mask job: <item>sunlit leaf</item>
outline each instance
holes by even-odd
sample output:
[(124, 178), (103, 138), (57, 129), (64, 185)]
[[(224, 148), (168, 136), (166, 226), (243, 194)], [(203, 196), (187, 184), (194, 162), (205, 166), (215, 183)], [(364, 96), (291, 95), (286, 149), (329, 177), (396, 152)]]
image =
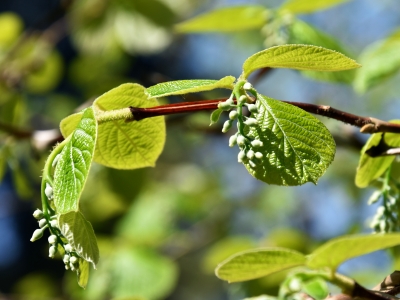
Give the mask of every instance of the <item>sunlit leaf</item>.
[[(95, 234), (92, 225), (85, 218), (81, 212), (77, 211), (78, 212), (72, 211), (65, 214), (60, 214), (58, 217), (58, 222), (61, 232), (65, 237), (70, 245), (74, 248), (78, 255), (88, 262), (92, 263), (94, 269), (99, 260), (99, 251)], [(86, 266), (82, 265), (82, 274), (80, 279), (78, 276), (78, 280), (84, 282), (87, 275), (85, 270)]]
[(316, 183), (326, 170), (334, 158), (335, 150), (335, 143), (329, 131), (320, 121), (310, 114), (296, 107), (274, 99), (258, 94), (257, 106), (259, 112), (254, 116), (257, 120), (259, 125), (250, 129), (247, 136), (252, 139), (258, 139), (263, 143), (263, 147), (254, 147), (254, 152), (260, 152), (264, 155), (261, 161), (254, 160), (256, 166), (252, 167), (248, 161), (245, 165), (251, 175), (258, 179), (270, 184), (285, 185), (299, 185), (309, 182)]
[[(94, 155), (94, 161), (109, 167), (120, 169), (131, 169), (154, 166), (157, 159), (161, 153), (165, 142), (165, 124), (164, 117), (160, 116), (131, 122), (125, 122), (125, 120), (116, 120), (99, 124), (98, 135), (95, 154)], [(93, 105), (95, 108), (96, 112), (115, 110), (131, 106), (136, 107), (150, 107), (159, 105), (157, 100), (148, 98), (144, 87), (137, 84), (127, 83), (113, 89), (96, 99)]]
[(219, 80), (212, 80), (208, 79), (202, 80), (185, 80), (171, 81), (158, 84), (150, 87), (145, 90), (150, 96), (152, 98), (162, 97), (166, 96), (192, 93), (212, 90), (218, 88), (233, 89), (233, 84), (236, 79), (232, 76), (227, 76)]
[(15, 42), (22, 31), (23, 29), (23, 22), (21, 18), (16, 14), (11, 12), (4, 12), (0, 14), (0, 26), (1, 30), (0, 41), (0, 49), (2, 48), (6, 48), (10, 46)]
[(281, 12), (282, 11), (288, 11), (294, 14), (298, 14), (311, 13), (331, 7), (348, 1), (349, 0), (315, 0), (311, 1), (307, 0), (290, 0), (286, 2), (280, 7)]
[(79, 112), (68, 116), (60, 121), (60, 130), (64, 138), (67, 138), (75, 129), (78, 125), (80, 120), (81, 120), (83, 113), (84, 112)]
[(249, 57), (244, 63), (242, 76), (246, 78), (255, 70), (267, 67), (274, 68), (288, 68), (302, 70), (327, 71), (337, 71), (353, 69), (361, 66), (353, 60), (338, 52), (321, 47), (306, 45), (289, 44), (287, 45), (275, 46), (259, 52)]
[(79, 199), (85, 184), (91, 164), (95, 147), (97, 130), (97, 123), (95, 119), (93, 109), (90, 107), (85, 110), (79, 123), (69, 138), (60, 154), (60, 157), (56, 166), (54, 174), (54, 183), (53, 187), (54, 193), (54, 203), (58, 213), (65, 213), (70, 211), (79, 209)]
[[(367, 187), (370, 183), (381, 176), (395, 160), (395, 156), (384, 156), (372, 157), (367, 154), (366, 155), (366, 151), (379, 144), (383, 136), (384, 141), (388, 146), (395, 147), (400, 147), (400, 138), (399, 134), (391, 133), (385, 133), (384, 135), (381, 133), (372, 134), (362, 149), (360, 158), (355, 179), (356, 185), (361, 188)], [(392, 120), (391, 122), (395, 123), (400, 124), (400, 120)]]
[(334, 272), (340, 264), (349, 259), (359, 256), (367, 254), (371, 252), (395, 246), (400, 244), (400, 233), (390, 233), (388, 234), (356, 235), (350, 236), (344, 236), (330, 240), (318, 248), (307, 257), (307, 266), (314, 269), (323, 268), (329, 268)]
[(82, 288), (86, 288), (89, 278), (89, 274), (90, 270), (89, 266), (89, 262), (85, 260), (81, 259), (79, 259), (79, 266), (77, 271), (78, 283)]
[(304, 265), (306, 261), (306, 257), (302, 254), (296, 251), (283, 248), (261, 248), (241, 252), (234, 255), (219, 264), (215, 271), (217, 276), (218, 277), (229, 282), (236, 282), (245, 281), (258, 278), (286, 269), (298, 266)]
[(260, 28), (267, 22), (268, 11), (265, 7), (256, 5), (249, 5), (247, 6), (240, 6), (226, 7), (212, 10), (176, 25), (175, 30), (181, 33), (206, 32), (228, 32), (246, 30)]

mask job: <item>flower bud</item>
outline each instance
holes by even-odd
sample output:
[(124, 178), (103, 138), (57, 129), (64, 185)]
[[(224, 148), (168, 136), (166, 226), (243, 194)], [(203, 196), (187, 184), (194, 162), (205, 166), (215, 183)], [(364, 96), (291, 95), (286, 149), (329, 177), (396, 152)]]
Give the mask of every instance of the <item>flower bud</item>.
[(255, 156), (257, 159), (262, 159), (263, 158), (263, 154), (261, 152), (257, 152), (256, 151)]
[(46, 184), (45, 193), (48, 199), (51, 200), (53, 197), (53, 189), (47, 182)]
[(237, 135), (235, 134), (236, 135), (232, 135), (229, 140), (229, 147), (232, 147), (236, 145), (237, 143)]
[(72, 252), (73, 250), (72, 246), (70, 244), (66, 244), (64, 247), (65, 251), (68, 252)]
[(229, 99), (223, 102), (219, 102), (218, 104), (218, 108), (223, 110), (227, 110), (231, 109), (234, 105), (234, 103), (232, 99)]
[(66, 254), (65, 254), (63, 258), (63, 262), (66, 264), (69, 263), (70, 259), (70, 255)]
[(253, 89), (253, 87), (251, 83), (250, 82), (246, 82), (243, 86), (244, 91), (245, 90), (249, 90)]
[(225, 133), (232, 127), (232, 120), (229, 120), (225, 121), (225, 122), (223, 126), (222, 132)]
[(249, 111), (249, 112), (254, 113), (258, 113), (258, 109), (256, 105), (254, 104), (248, 104), (247, 107)]
[(69, 270), (69, 268), (68, 264), (65, 264), (65, 269), (68, 270)]
[(243, 106), (246, 102), (247, 100), (247, 96), (243, 95), (241, 96), (240, 96), (237, 102), (237, 103), (239, 106)]
[(245, 122), (244, 120), (244, 123), (249, 126), (256, 126), (258, 123), (256, 119), (252, 118), (248, 118)]
[(75, 256), (71, 256), (69, 262), (73, 264), (75, 264), (78, 260), (79, 259)]
[(55, 255), (57, 251), (56, 245), (55, 247), (54, 245), (50, 247), (49, 250), (49, 256), (50, 258), (54, 258)]
[(255, 154), (253, 150), (249, 150), (246, 155), (248, 157), (246, 158), (253, 159)]
[(40, 209), (36, 209), (33, 214), (33, 217), (38, 220), (42, 219), (44, 217), (43, 213)]
[(40, 229), (36, 229), (33, 234), (31, 239), (29, 240), (32, 242), (33, 242), (39, 239), (43, 236), (43, 232), (44, 228)]
[(245, 152), (242, 150), (238, 153), (238, 162), (241, 163), (242, 163), (246, 156)]
[(49, 245), (50, 244), (55, 244), (57, 241), (57, 236), (55, 235), (50, 235), (48, 238)]
[(50, 222), (50, 226), (54, 228), (58, 228), (58, 224), (57, 220), (53, 220), (51, 221)]
[(39, 227), (42, 228), (47, 224), (47, 220), (44, 218), (40, 220), (39, 220), (38, 224), (39, 222)]
[(238, 114), (239, 113), (235, 110), (231, 110), (233, 111), (230, 111), (229, 115), (229, 119), (234, 120), (237, 118)]
[(262, 142), (259, 140), (253, 140), (251, 143), (252, 146), (255, 147), (263, 147), (263, 142)]
[(243, 146), (245, 143), (245, 137), (241, 135), (238, 135), (237, 139), (237, 143), (239, 146)]
[(71, 270), (71, 271), (75, 271), (75, 266), (71, 263), (70, 262), (69, 266)]
[(251, 160), (248, 162), (251, 167), (251, 168), (255, 168), (256, 166), (256, 164), (252, 161)]

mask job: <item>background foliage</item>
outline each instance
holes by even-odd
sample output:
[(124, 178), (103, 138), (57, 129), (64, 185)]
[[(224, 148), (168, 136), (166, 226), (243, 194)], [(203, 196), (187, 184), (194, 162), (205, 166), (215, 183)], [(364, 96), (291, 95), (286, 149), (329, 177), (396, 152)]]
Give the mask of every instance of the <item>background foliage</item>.
[[(278, 187), (263, 184), (250, 176), (236, 160), (237, 151), (226, 146), (228, 137), (220, 134), (218, 126), (209, 127), (209, 113), (199, 113), (188, 116), (172, 116), (167, 119), (167, 138), (164, 151), (155, 168), (121, 171), (93, 164), (81, 202), (86, 218), (92, 222), (99, 241), (101, 259), (85, 291), (78, 288), (74, 274), (63, 271), (62, 264), (47, 259), (47, 241), (43, 239), (33, 245), (28, 241), (36, 224), (30, 213), (40, 205), (40, 176), (44, 161), (59, 134), (57, 130), (60, 120), (103, 93), (122, 83), (133, 82), (148, 86), (167, 80), (177, 79), (220, 78), (228, 74), (239, 75), (244, 58), (271, 45), (290, 42), (322, 45), (345, 53), (364, 65), (360, 74), (348, 73), (322, 78), (308, 71), (274, 70), (258, 81), (256, 87), (261, 92), (279, 99), (329, 105), (360, 115), (369, 115), (387, 120), (398, 118), (398, 33), (400, 9), (395, 0), (375, 1), (353, 0), (319, 11), (302, 11), (285, 4), (296, 15), (291, 17), (268, 18), (284, 1), (251, 1), (260, 8), (255, 10), (250, 30), (224, 34), (216, 33), (183, 34), (183, 27), (173, 27), (177, 23), (209, 10), (235, 4), (248, 4), (250, 1), (193, 1), (187, 0), (115, 1), (93, 0), (64, 2), (32, 1), (2, 1), (0, 19), (0, 122), (4, 130), (0, 130), (0, 251), (0, 292), (6, 295), (17, 295), (26, 299), (240, 299), (265, 293), (275, 294), (283, 275), (279, 274), (248, 282), (227, 285), (213, 274), (217, 264), (233, 253), (258, 246), (281, 246), (309, 254), (323, 241), (345, 233), (370, 232), (367, 220), (373, 216), (377, 206), (368, 206), (367, 201), (373, 190), (356, 188), (354, 181), (361, 146), (366, 137), (358, 134), (356, 129), (334, 121), (322, 119), (335, 136), (338, 147), (334, 162), (316, 186), (309, 183), (300, 187)], [(352, 260), (340, 267), (340, 271), (367, 286), (375, 285), (396, 266), (397, 262), (384, 253), (378, 252), (364, 259)], [(171, 102), (227, 96), (224, 90), (164, 99)]]

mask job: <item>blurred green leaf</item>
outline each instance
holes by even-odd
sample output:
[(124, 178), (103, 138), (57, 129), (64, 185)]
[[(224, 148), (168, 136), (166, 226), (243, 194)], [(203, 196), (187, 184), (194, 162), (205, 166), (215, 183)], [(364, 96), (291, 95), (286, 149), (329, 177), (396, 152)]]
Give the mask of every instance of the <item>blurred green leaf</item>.
[(306, 264), (306, 257), (302, 254), (296, 251), (283, 248), (261, 248), (241, 252), (234, 255), (219, 264), (215, 271), (217, 276), (218, 277), (229, 282), (236, 282), (245, 281), (258, 278), (286, 269)]
[(137, 196), (143, 188), (147, 178), (147, 173), (146, 169), (124, 170), (119, 170), (110, 168), (106, 168), (106, 176), (105, 180), (107, 181), (108, 185), (113, 192), (120, 196), (125, 203), (131, 203)]
[(1, 148), (0, 146), (0, 183), (1, 183), (4, 177), (5, 173), (7, 169), (7, 168), (8, 150), (6, 146), (2, 146)]
[(400, 244), (400, 233), (389, 233), (387, 234), (356, 235), (343, 236), (333, 239), (332, 239), (321, 246), (311, 253), (307, 258), (307, 266), (314, 269), (325, 268), (329, 268), (333, 273), (340, 264), (349, 259), (376, 251), (395, 246)]
[(17, 39), (21, 33), (23, 29), (23, 22), (19, 15), (12, 12), (4, 12), (0, 14), (0, 26), (1, 30), (0, 41), (0, 51), (5, 49), (11, 46)]
[[(163, 149), (165, 141), (165, 124), (164, 117), (160, 116), (131, 122), (126, 122), (123, 120), (110, 121), (99, 125), (96, 148), (94, 156), (94, 161), (106, 166), (119, 169), (132, 169), (153, 166), (161, 153)], [(124, 108), (131, 106), (136, 107), (148, 107), (157, 106), (158, 103), (156, 99), (149, 99), (145, 92), (145, 88), (137, 84), (127, 83), (113, 89), (99, 97), (95, 100), (93, 105), (97, 113)]]
[(72, 134), (68, 138), (60, 154), (58, 162), (55, 168), (53, 188), (54, 192), (54, 203), (58, 213), (65, 213), (73, 210), (76, 211), (79, 209), (79, 199), (85, 184), (92, 161), (96, 141), (97, 129), (97, 124), (92, 107), (89, 107), (83, 112), (82, 117), (78, 125)]
[(261, 28), (267, 22), (268, 11), (265, 7), (256, 5), (248, 5), (246, 6), (236, 6), (220, 8), (204, 13), (193, 18), (178, 24), (175, 26), (175, 30), (180, 33), (211, 32), (231, 32), (238, 31)]
[(321, 47), (309, 45), (300, 45), (290, 44), (288, 45), (284, 45), (272, 47), (252, 55), (244, 63), (242, 77), (246, 78), (255, 70), (268, 67), (273, 68), (286, 68), (302, 70), (329, 71), (339, 71), (353, 69), (361, 66), (355, 61), (338, 52)]
[(210, 116), (210, 126), (216, 123), (219, 119), (223, 111), (222, 109), (217, 109), (213, 111)]
[[(78, 255), (88, 262), (92, 263), (94, 269), (99, 260), (99, 251), (95, 234), (92, 225), (85, 218), (81, 212), (77, 211), (72, 211), (67, 213), (58, 215), (58, 224), (61, 232), (65, 237), (70, 245), (74, 248)], [(78, 279), (79, 283), (83, 283), (87, 282), (86, 276), (89, 276), (88, 269), (86, 272), (86, 266), (82, 265), (82, 273), (78, 273)]]
[(328, 298), (329, 292), (328, 287), (326, 281), (320, 278), (314, 278), (316, 279), (312, 280), (306, 282), (302, 284), (303, 289), (306, 294), (311, 296), (314, 299), (326, 299), (327, 296)]
[(158, 84), (150, 87), (145, 90), (150, 96), (152, 98), (163, 97), (173, 95), (178, 95), (198, 92), (207, 91), (219, 88), (231, 89), (232, 91), (235, 78), (232, 76), (227, 76), (219, 80), (212, 80), (208, 79), (200, 80), (185, 80), (171, 81)]
[(176, 265), (169, 259), (155, 252), (150, 248), (128, 248), (124, 249), (118, 249), (115, 253), (113, 263), (113, 285), (111, 293), (113, 297), (124, 298), (142, 297), (150, 300), (163, 299), (169, 294), (176, 283), (178, 273)]
[(360, 70), (357, 70), (356, 77), (354, 83), (354, 87), (357, 92), (363, 93), (375, 86), (380, 84), (398, 72), (400, 65), (400, 54), (398, 50), (400, 46), (400, 31), (396, 31), (386, 39), (372, 44), (365, 48), (358, 59), (363, 66)]
[(26, 170), (21, 167), (19, 162), (14, 157), (11, 161), (13, 162), (9, 165), (11, 166), (13, 183), (16, 191), (19, 196), (24, 199), (29, 199), (33, 194), (33, 189), (29, 180), (26, 175)]
[[(372, 134), (362, 149), (360, 158), (356, 173), (355, 182), (358, 187), (361, 188), (367, 187), (372, 181), (380, 177), (388, 168), (392, 164), (395, 159), (395, 156), (386, 156), (372, 157), (367, 154), (366, 155), (366, 151), (373, 147), (378, 145), (383, 137), (385, 143), (392, 147), (400, 147), (400, 138), (399, 134), (391, 133), (385, 133), (384, 135), (381, 133), (375, 133), (377, 134)], [(392, 123), (400, 124), (400, 120), (391, 120)]]
[(337, 5), (349, 1), (347, 0), (315, 0), (311, 1), (307, 0), (290, 0), (286, 2), (280, 7), (281, 12), (282, 11), (288, 11), (294, 14), (300, 14), (313, 13), (317, 11), (329, 8), (329, 7)]
[(89, 266), (89, 262), (85, 260), (81, 259), (79, 259), (79, 267), (77, 271), (78, 283), (80, 287), (85, 288), (86, 288), (89, 278), (90, 267)]
[(253, 168), (248, 162), (244, 164), (251, 175), (258, 179), (270, 184), (285, 185), (299, 185), (309, 182), (316, 183), (326, 170), (334, 158), (335, 152), (335, 143), (328, 129), (316, 118), (303, 110), (296, 107), (260, 94), (258, 94), (257, 99), (258, 112), (254, 117), (257, 119), (259, 126), (249, 128), (248, 137), (259, 140), (263, 143), (262, 147), (253, 148), (255, 152), (258, 151), (263, 154), (262, 162), (257, 162)]
[(57, 287), (57, 282), (55, 277), (47, 274), (43, 272), (32, 272), (25, 275), (16, 282), (12, 289), (13, 294), (18, 295), (19, 298), (28, 300), (35, 299), (35, 300), (42, 299), (49, 299), (57, 297), (58, 292)]

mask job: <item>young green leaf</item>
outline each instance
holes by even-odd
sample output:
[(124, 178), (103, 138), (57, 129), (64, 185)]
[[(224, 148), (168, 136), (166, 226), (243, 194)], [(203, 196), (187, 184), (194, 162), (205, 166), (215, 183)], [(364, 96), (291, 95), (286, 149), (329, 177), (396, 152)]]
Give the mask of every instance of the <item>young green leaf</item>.
[(78, 125), (80, 120), (81, 120), (83, 114), (82, 110), (81, 112), (75, 113), (66, 117), (60, 121), (60, 131), (64, 138), (67, 138), (75, 129)]
[[(120, 169), (131, 169), (154, 166), (155, 162), (162, 151), (165, 141), (165, 122), (164, 117), (160, 116), (131, 122), (125, 122), (125, 120), (114, 120), (99, 124), (98, 137), (94, 157), (94, 161), (109, 167)], [(125, 108), (130, 106), (137, 107), (147, 107), (158, 106), (157, 99), (149, 99), (143, 86), (137, 84), (127, 83), (119, 86), (107, 92), (95, 100), (93, 105), (97, 114), (101, 114), (102, 111), (107, 111)]]
[[(80, 257), (86, 261), (91, 263), (95, 269), (99, 259), (99, 251), (95, 234), (92, 226), (90, 222), (86, 220), (82, 213), (78, 211), (72, 211), (65, 214), (60, 214), (58, 217), (58, 224), (62, 234), (64, 235), (68, 242)], [(84, 271), (84, 267), (82, 270), (82, 276), (87, 276), (83, 273)], [(84, 283), (84, 277), (82, 277), (82, 283)]]
[(256, 5), (249, 5), (245, 6), (239, 6), (227, 7), (213, 10), (197, 16), (191, 19), (176, 25), (175, 30), (180, 33), (211, 32), (229, 32), (238, 31), (261, 28), (266, 23), (268, 15), (268, 11), (265, 7)]
[(290, 13), (297, 14), (302, 14), (311, 13), (331, 7), (348, 1), (349, 0), (315, 0), (311, 1), (307, 0), (290, 0), (286, 2), (280, 7), (280, 11), (289, 11)]
[(89, 266), (89, 262), (85, 260), (81, 259), (79, 259), (79, 266), (77, 272), (78, 282), (79, 286), (80, 286), (85, 289), (87, 285), (89, 278), (90, 269)]
[(246, 78), (255, 70), (267, 67), (274, 68), (288, 68), (302, 70), (327, 71), (339, 71), (352, 69), (360, 67), (358, 63), (351, 59), (340, 53), (326, 48), (309, 45), (304, 45), (291, 44), (287, 45), (275, 46), (259, 52), (249, 57), (244, 63), (242, 77)]
[(54, 191), (54, 203), (58, 213), (65, 213), (71, 211), (77, 211), (79, 208), (79, 199), (85, 184), (91, 164), (95, 147), (97, 131), (97, 124), (93, 110), (90, 106), (83, 113), (79, 123), (74, 131), (69, 137), (62, 151), (54, 172), (54, 186), (52, 187)]
[(330, 240), (318, 248), (311, 254), (307, 258), (307, 266), (314, 269), (323, 268), (330, 268), (333, 273), (339, 265), (345, 261), (352, 258), (370, 253), (371, 252), (395, 246), (400, 244), (400, 233), (390, 233), (388, 234), (358, 235), (344, 236)]
[[(400, 135), (393, 133), (385, 133), (384, 135), (381, 133), (377, 133), (372, 135), (362, 149), (360, 158), (356, 173), (355, 182), (356, 185), (361, 188), (367, 187), (370, 183), (381, 176), (393, 162), (395, 160), (395, 156), (384, 156), (372, 157), (367, 154), (366, 155), (366, 151), (379, 144), (383, 136), (383, 138), (385, 143), (392, 147), (400, 147)], [(391, 122), (395, 123), (400, 124), (400, 120), (392, 120)]]
[(240, 252), (230, 257), (218, 265), (215, 271), (218, 278), (231, 282), (240, 282), (263, 277), (276, 272), (298, 266), (304, 265), (306, 261), (306, 257), (302, 254), (296, 251), (283, 248), (262, 248), (258, 249), (254, 249)]
[(253, 168), (248, 162), (245, 165), (249, 172), (256, 178), (270, 184), (283, 185), (299, 185), (309, 182), (316, 183), (326, 170), (334, 158), (335, 150), (335, 143), (329, 131), (320, 121), (310, 114), (292, 105), (258, 94), (257, 106), (259, 112), (254, 116), (260, 126), (250, 128), (248, 134), (248, 138), (259, 140), (263, 143), (262, 147), (253, 148), (254, 150), (262, 153), (263, 157), (262, 161), (258, 161)]
[(366, 48), (361, 54), (359, 59), (363, 66), (364, 67), (357, 71), (356, 77), (354, 83), (354, 87), (357, 92), (362, 93), (366, 92), (369, 89), (383, 82), (398, 72), (400, 65), (400, 53), (398, 50), (400, 46), (400, 31), (397, 31), (386, 39), (373, 44)]
[(202, 80), (183, 80), (171, 81), (158, 84), (150, 87), (145, 90), (150, 96), (150, 98), (155, 98), (168, 96), (172, 95), (176, 95), (207, 91), (219, 88), (223, 88), (232, 90), (235, 79), (233, 76), (227, 76), (219, 80), (212, 80), (208, 79)]
[(219, 119), (223, 111), (222, 109), (217, 109), (213, 111), (210, 116), (210, 126), (218, 122)]

